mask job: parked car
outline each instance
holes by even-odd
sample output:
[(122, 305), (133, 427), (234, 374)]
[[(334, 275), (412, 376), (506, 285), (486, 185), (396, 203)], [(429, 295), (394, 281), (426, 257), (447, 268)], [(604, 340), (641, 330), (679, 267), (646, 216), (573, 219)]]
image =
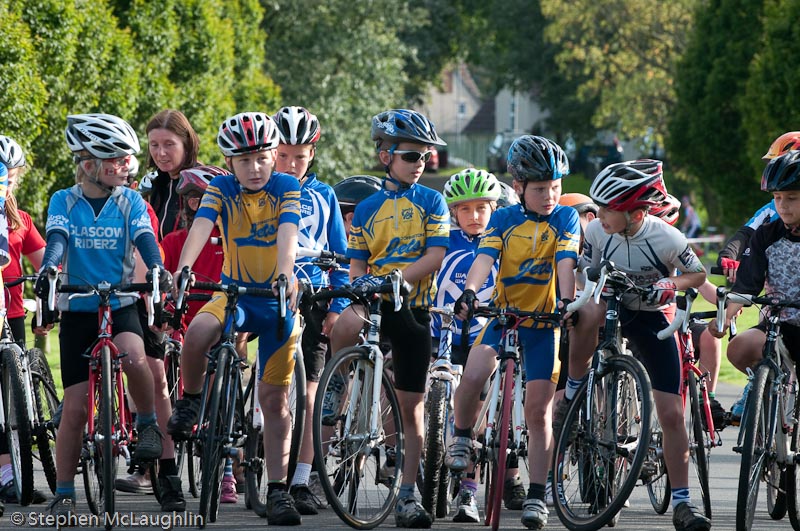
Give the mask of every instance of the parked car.
[(507, 132), (497, 134), (487, 151), (487, 167), (488, 171), (497, 175), (501, 175), (507, 173), (507, 157), (509, 149), (514, 140), (521, 135)]
[(624, 161), (624, 151), (622, 146), (618, 139), (614, 137), (611, 143), (602, 143), (584, 144), (577, 152), (574, 159), (570, 160), (570, 169), (572, 174), (583, 173), (589, 179), (594, 179), (602, 169), (611, 164)]

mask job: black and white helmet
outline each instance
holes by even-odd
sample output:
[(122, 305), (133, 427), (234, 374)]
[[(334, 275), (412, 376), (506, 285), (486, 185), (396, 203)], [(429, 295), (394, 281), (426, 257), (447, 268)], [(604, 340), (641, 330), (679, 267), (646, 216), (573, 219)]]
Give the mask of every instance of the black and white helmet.
[(278, 129), (283, 144), (295, 145), (316, 144), (321, 135), (321, 129), (319, 121), (316, 116), (303, 107), (295, 106), (284, 106), (272, 117)]
[(86, 150), (94, 157), (100, 159), (112, 159), (136, 154), (141, 150), (138, 138), (134, 130), (124, 119), (108, 114), (79, 114), (67, 116), (67, 127), (65, 133), (67, 143), (71, 151), (76, 152)]
[(23, 150), (16, 141), (9, 137), (0, 134), (0, 160), (8, 169), (25, 166), (25, 156)]

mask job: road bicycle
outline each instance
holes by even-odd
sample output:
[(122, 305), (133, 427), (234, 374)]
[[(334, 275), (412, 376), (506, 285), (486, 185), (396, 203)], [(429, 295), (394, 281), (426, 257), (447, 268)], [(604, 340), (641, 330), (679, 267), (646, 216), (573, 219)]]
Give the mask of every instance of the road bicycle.
[[(685, 420), (688, 434), (690, 459), (695, 470), (703, 503), (704, 515), (710, 519), (712, 515), (712, 507), (709, 484), (710, 453), (713, 448), (721, 446), (722, 442), (714, 422), (710, 407), (710, 399), (708, 393), (709, 373), (698, 367), (698, 359), (695, 355), (690, 326), (692, 322), (716, 317), (716, 310), (701, 312), (691, 312), (691, 307), (698, 294), (697, 288), (690, 288), (676, 298), (677, 310), (671, 325), (657, 334), (658, 339), (665, 340), (677, 332), (678, 336), (678, 348), (681, 358), (681, 396), (684, 404)], [(658, 421), (654, 417), (653, 422), (654, 426), (648, 458), (643, 468), (642, 479), (647, 486), (649, 497), (654, 508), (658, 514), (664, 514), (669, 506), (671, 495), (671, 487), (663, 455), (662, 435), (659, 428), (655, 429)]]
[[(88, 420), (80, 457), (80, 465), (89, 507), (93, 514), (114, 514), (115, 504), (114, 486), (117, 469), (117, 458), (122, 455), (129, 464), (132, 459), (131, 447), (135, 442), (130, 413), (127, 404), (121, 361), (126, 354), (120, 352), (113, 342), (112, 325), (112, 297), (139, 299), (142, 293), (147, 292), (148, 326), (154, 323), (154, 301), (160, 300), (159, 275), (157, 266), (150, 272), (153, 282), (113, 285), (104, 281), (97, 284), (57, 285), (58, 271), (55, 267), (49, 267), (46, 271), (49, 285), (47, 305), (50, 311), (55, 311), (55, 293), (68, 294), (68, 299), (98, 297), (98, 338), (90, 347), (85, 355), (89, 360), (89, 372), (87, 402)], [(105, 518), (105, 527), (110, 530), (114, 519)]]
[(741, 460), (737, 500), (736, 523), (737, 531), (752, 529), (761, 481), (765, 482), (773, 516), (783, 511), (775, 511), (776, 504), (785, 502), (793, 529), (800, 530), (800, 496), (798, 485), (800, 478), (798, 444), (800, 433), (800, 403), (796, 400), (798, 385), (794, 364), (780, 334), (782, 309), (800, 309), (800, 299), (788, 299), (776, 294), (755, 296), (718, 289), (717, 328), (721, 330), (724, 324), (725, 306), (728, 301), (748, 306), (761, 304), (766, 324), (766, 339), (763, 349), (763, 358), (749, 375), (751, 388), (747, 398), (734, 451), (741, 454)]
[[(3, 363), (2, 398), (5, 405), (5, 422), (13, 471), (15, 480), (14, 484), (20, 505), (27, 506), (32, 502), (34, 486), (33, 473), (34, 460), (41, 462), (50, 490), (55, 493), (56, 473), (53, 451), (57, 431), (51, 420), (60, 403), (56, 391), (49, 365), (41, 350), (37, 348), (23, 350), (14, 340), (8, 321), (4, 318), (4, 334), (0, 344), (0, 359)], [(4, 282), (6, 287), (12, 287), (27, 281), (35, 281), (36, 276), (24, 276)]]
[[(345, 297), (366, 308), (369, 318), (359, 344), (336, 353), (326, 366), (322, 374), (317, 392), (313, 418), (315, 462), (323, 489), (332, 508), (345, 523), (356, 529), (371, 529), (382, 523), (394, 507), (402, 477), (404, 440), (400, 410), (391, 375), (386, 371), (384, 355), (380, 347), (381, 294), (391, 295), (394, 311), (401, 311), (403, 295), (407, 292), (400, 272), (395, 270), (378, 285), (345, 286), (341, 288), (321, 291), (310, 298), (314, 301)], [(322, 414), (327, 394), (329, 403), (336, 402), (331, 411)]]
[(560, 326), (561, 315), (557, 313), (533, 312), (510, 308), (500, 308), (488, 306), (480, 306), (474, 310), (473, 316), (495, 319), (502, 329), (497, 358), (499, 364), (490, 381), (489, 391), (473, 428), (473, 433), (482, 433), (481, 444), (476, 444), (475, 461), (480, 470), (481, 482), (486, 484), (485, 493), (485, 525), (491, 525), (493, 531), (498, 530), (507, 469), (518, 467), (519, 460), (527, 460), (527, 434), (524, 413), (524, 393), (523, 370), (520, 360), (518, 327), (530, 320), (556, 327)]
[(622, 296), (630, 292), (644, 298), (652, 292), (651, 288), (639, 288), (623, 272), (616, 270), (612, 262), (606, 260), (598, 268), (587, 268), (587, 285), (580, 298), (568, 306), (568, 311), (577, 310), (592, 298), (598, 303), (602, 295), (607, 306), (601, 340), (594, 353), (587, 378), (571, 402), (560, 433), (554, 434), (556, 439), (553, 465), (555, 509), (563, 525), (574, 531), (596, 530), (608, 524), (615, 524), (617, 515), (630, 495), (641, 473), (650, 445), (653, 410), (651, 383), (647, 372), (639, 361), (627, 353), (622, 344), (619, 317)]
[[(221, 292), (227, 297), (220, 341), (207, 355), (209, 359), (202, 393), (198, 424), (191, 438), (193, 444), (199, 445), (202, 465), (200, 501), (201, 527), (216, 521), (225, 459), (237, 455), (240, 448), (244, 447), (248, 436), (245, 407), (245, 391), (242, 386), (243, 372), (248, 363), (239, 357), (235, 347), (237, 302), (240, 296), (276, 298), (271, 288), (242, 287), (235, 283), (227, 284), (195, 282), (192, 287), (201, 290)], [(278, 280), (280, 287), (279, 305), (280, 317), (277, 328), (278, 338), (283, 336), (283, 319), (286, 309), (286, 279), (282, 274)], [(188, 267), (181, 272), (179, 283), (184, 286), (184, 279), (190, 275)]]
[(423, 477), (421, 495), (423, 507), (437, 518), (445, 518), (448, 512), (448, 504), (452, 490), (448, 488), (450, 483), (450, 474), (444, 462), (448, 440), (452, 437), (454, 422), (453, 399), (463, 371), (463, 365), (451, 363), (452, 340), (455, 314), (452, 305), (444, 307), (431, 307), (429, 312), (441, 315), (441, 333), (436, 357), (432, 362), (429, 369), (425, 403), (426, 429), (423, 450)]

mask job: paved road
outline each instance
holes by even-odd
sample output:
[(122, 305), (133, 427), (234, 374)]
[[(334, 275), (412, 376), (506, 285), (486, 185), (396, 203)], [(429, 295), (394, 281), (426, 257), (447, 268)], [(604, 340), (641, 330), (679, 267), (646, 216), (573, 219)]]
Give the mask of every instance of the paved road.
[[(724, 446), (712, 452), (712, 492), (714, 516), (714, 529), (726, 530), (735, 529), (735, 508), (739, 467), (739, 456), (730, 450), (736, 433), (729, 428), (722, 433)], [(631, 508), (624, 509), (616, 529), (624, 531), (657, 530), (672, 530), (671, 511), (661, 516), (655, 514), (650, 505), (645, 488), (637, 487), (631, 499)], [(243, 499), (238, 505), (222, 505), (217, 523), (208, 526), (212, 529), (256, 529), (266, 525), (266, 521), (244, 509)], [(44, 511), (44, 506), (21, 508), (15, 505), (7, 505), (5, 514), (0, 520), (0, 529), (17, 529), (31, 526), (40, 511)], [(118, 494), (119, 507), (123, 514), (147, 515), (153, 518), (159, 518), (153, 497)], [(350, 529), (340, 522), (332, 510), (324, 510), (318, 516), (304, 517), (303, 524), (299, 529), (311, 530)], [(766, 511), (763, 491), (758, 504), (762, 507), (753, 528), (758, 530), (779, 529), (791, 529), (788, 518), (782, 521), (772, 521)], [(520, 512), (503, 511), (501, 522), (501, 529), (524, 529), (519, 520)], [(732, 386), (721, 385), (717, 395), (724, 406), (729, 406), (735, 399), (739, 390)], [(478, 525), (455, 524), (446, 520), (439, 520), (434, 525), (434, 529), (462, 529), (466, 527), (484, 528)], [(551, 509), (551, 519), (546, 529), (563, 529), (555, 513)], [(83, 500), (83, 493), (79, 491), (79, 511), (89, 512)], [(190, 497), (188, 505), (189, 512), (197, 510), (198, 501)], [(196, 527), (190, 516), (187, 524), (176, 523), (175, 527)], [(382, 527), (395, 527), (391, 516)], [(12, 518), (23, 519), (23, 525), (14, 526)], [(38, 480), (40, 485), (44, 484), (43, 474), (39, 473)], [(162, 520), (163, 527), (169, 528), (170, 520)], [(151, 528), (162, 528), (160, 524)], [(15, 511), (23, 514), (15, 516)]]

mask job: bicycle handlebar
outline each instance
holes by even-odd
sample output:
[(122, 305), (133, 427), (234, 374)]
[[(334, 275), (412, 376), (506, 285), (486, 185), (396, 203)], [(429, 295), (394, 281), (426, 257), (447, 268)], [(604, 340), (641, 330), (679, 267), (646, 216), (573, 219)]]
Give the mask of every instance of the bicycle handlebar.
[(4, 285), (7, 289), (21, 284), (26, 281), (30, 281), (35, 282), (39, 278), (35, 275), (24, 275), (11, 280), (4, 280)]
[(302, 247), (298, 247), (296, 257), (302, 257), (315, 258), (317, 259), (331, 261), (344, 265), (349, 264), (349, 260), (342, 254), (327, 250), (320, 250), (310, 249)]
[(311, 296), (311, 300), (315, 302), (337, 298), (346, 298), (356, 303), (366, 304), (370, 298), (382, 294), (392, 294), (394, 301), (394, 311), (397, 312), (401, 309), (403, 301), (402, 296), (406, 295), (410, 292), (411, 286), (407, 283), (403, 281), (402, 274), (398, 269), (389, 274), (384, 277), (384, 283), (377, 286), (370, 286), (366, 285), (355, 287), (349, 285), (334, 289), (320, 291)]

